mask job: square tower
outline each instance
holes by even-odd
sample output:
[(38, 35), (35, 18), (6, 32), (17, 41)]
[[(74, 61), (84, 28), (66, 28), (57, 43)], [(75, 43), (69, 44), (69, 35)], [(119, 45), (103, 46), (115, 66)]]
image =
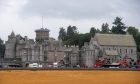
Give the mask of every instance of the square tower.
[(49, 29), (45, 28), (43, 28), (35, 30), (36, 34), (36, 41), (39, 42), (43, 42), (45, 40), (49, 40), (49, 31), (50, 33)]

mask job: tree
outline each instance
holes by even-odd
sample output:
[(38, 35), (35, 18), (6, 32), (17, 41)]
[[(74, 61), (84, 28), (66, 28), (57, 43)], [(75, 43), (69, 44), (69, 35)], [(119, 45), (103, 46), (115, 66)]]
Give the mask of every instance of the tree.
[(134, 36), (138, 35), (139, 32), (137, 28), (130, 26), (129, 28), (128, 26), (127, 32), (132, 35)]
[(113, 23), (115, 25), (111, 27), (113, 28), (111, 29), (112, 33), (119, 34), (125, 34), (126, 33), (125, 30), (127, 28), (123, 22), (122, 23), (122, 18), (120, 17), (116, 17), (116, 18)]
[(140, 52), (140, 33), (139, 33), (135, 36), (134, 37), (137, 47), (137, 51)]
[(79, 34), (79, 47), (81, 48), (84, 44), (85, 42), (89, 42), (91, 38), (91, 34), (90, 33), (87, 33), (83, 34)]
[(0, 37), (0, 58), (3, 58), (4, 56), (5, 50), (5, 46), (2, 39)]
[(64, 45), (78, 45), (79, 39), (79, 34), (78, 33), (74, 33), (72, 37), (67, 39), (64, 43), (66, 44)]
[(77, 27), (75, 26), (70, 26), (72, 25), (68, 26), (67, 31), (67, 36), (70, 37), (74, 35), (74, 33), (77, 33)]
[[(77, 32), (77, 27), (75, 26), (71, 26), (71, 25), (67, 27), (67, 31), (66, 36), (64, 34), (64, 40), (63, 40), (65, 45), (78, 45), (78, 36), (79, 36)], [(59, 37), (60, 37), (60, 36), (59, 35)], [(62, 37), (62, 36), (61, 35), (61, 37)]]
[(100, 29), (97, 28), (96, 31), (96, 33), (100, 33), (101, 32)]
[(137, 46), (137, 51), (140, 52), (140, 34), (138, 29), (134, 27), (130, 26), (129, 28), (128, 26), (127, 32), (132, 35), (133, 35), (135, 41)]
[(102, 25), (102, 29), (101, 27), (102, 31), (100, 32), (105, 33), (109, 33), (109, 25), (107, 23), (103, 23)]
[(91, 33), (96, 33), (96, 28), (95, 27), (91, 27), (90, 32)]
[(66, 32), (64, 28), (62, 28), (64, 27), (60, 28), (58, 39), (62, 39), (60, 40), (64, 41), (66, 37)]
[[(68, 26), (67, 31), (67, 35), (65, 41), (63, 41), (65, 45), (79, 45), (79, 49), (80, 48), (84, 45), (84, 42), (89, 42), (91, 37), (91, 35), (90, 33), (83, 34), (79, 34), (77, 31), (77, 27), (75, 26)], [(93, 33), (96, 33), (96, 29), (94, 27), (93, 29), (92, 27), (90, 32), (93, 34)], [(94, 28), (95, 30), (95, 32), (94, 32)]]
[(90, 33), (93, 38), (96, 32), (96, 28), (95, 27), (91, 27), (90, 32)]

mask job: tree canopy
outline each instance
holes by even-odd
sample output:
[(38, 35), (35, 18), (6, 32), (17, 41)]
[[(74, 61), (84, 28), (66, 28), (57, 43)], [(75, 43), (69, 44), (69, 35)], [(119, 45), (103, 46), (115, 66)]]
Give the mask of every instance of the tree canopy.
[(135, 36), (139, 34), (139, 32), (137, 28), (130, 26), (129, 28), (128, 26), (127, 32), (132, 35)]
[(71, 25), (67, 27), (67, 36), (70, 37), (68, 36), (73, 36), (75, 32), (76, 34), (77, 32), (77, 27), (75, 26), (71, 26)]
[(58, 39), (65, 40), (67, 34), (64, 28), (62, 28), (64, 27), (60, 28)]
[(97, 31), (95, 27), (91, 27), (90, 32), (90, 33), (93, 38), (94, 36)]
[(107, 23), (103, 23), (101, 29), (101, 33), (109, 33), (110, 29), (109, 31), (109, 24)]
[(140, 53), (140, 33), (138, 29), (134, 27), (130, 26), (129, 28), (128, 26), (127, 32), (132, 35), (133, 35), (135, 41), (137, 45), (137, 49)]
[(116, 17), (114, 20), (113, 25), (111, 31), (109, 28), (109, 24), (107, 23), (103, 23), (101, 26), (101, 30), (97, 28), (93, 27), (91, 27), (90, 31), (88, 33), (82, 34), (84, 33), (79, 33), (77, 32), (78, 28), (75, 26), (71, 26), (71, 25), (67, 27), (67, 29), (66, 31), (63, 27), (61, 28), (60, 29), (58, 38), (61, 39), (63, 40), (61, 41), (63, 41), (65, 45), (79, 45), (79, 47), (82, 47), (84, 44), (84, 42), (89, 42), (92, 36), (93, 38), (95, 34), (98, 33), (111, 34), (109, 33), (116, 34), (126, 34), (126, 32), (127, 32), (132, 35), (133, 35), (137, 45), (137, 49), (140, 53), (140, 32), (137, 30), (139, 29), (131, 26), (128, 27), (128, 29), (122, 21), (122, 18), (120, 17)]
[(63, 41), (65, 45), (77, 45), (81, 48), (84, 44), (84, 42), (89, 42), (92, 35), (93, 37), (97, 31), (96, 30), (94, 27), (91, 28), (89, 33), (81, 34), (83, 33), (78, 33), (77, 30), (78, 28), (75, 26), (68, 26), (66, 31), (67, 31), (66, 33), (64, 28), (60, 28), (59, 34), (58, 38), (61, 39), (63, 40), (61, 41)]
[(117, 34), (125, 34), (126, 32), (125, 31), (127, 27), (125, 25), (122, 21), (122, 18), (120, 17), (116, 17), (113, 23), (112, 30), (111, 28), (112, 33)]

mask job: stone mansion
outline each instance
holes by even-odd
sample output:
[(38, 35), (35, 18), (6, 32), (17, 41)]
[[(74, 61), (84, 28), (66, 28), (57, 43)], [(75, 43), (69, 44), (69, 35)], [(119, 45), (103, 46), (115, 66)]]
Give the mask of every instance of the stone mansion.
[(23, 37), (20, 35), (15, 35), (15, 33), (13, 31), (8, 37), (8, 41), (6, 41), (6, 43), (5, 47), (6, 47), (5, 51), (5, 55), (3, 60), (5, 64), (5, 65), (12, 64), (20, 64), (24, 66), (29, 63), (40, 63), (44, 65), (51, 64), (55, 62), (56, 62), (62, 65), (72, 66), (81, 65), (86, 65), (87, 67), (91, 67), (95, 64), (96, 60), (100, 58), (100, 57), (105, 58), (109, 58), (111, 63), (116, 62), (121, 59), (126, 58), (124, 57), (129, 57), (137, 61), (137, 57), (136, 52), (137, 52), (136, 48), (136, 44), (132, 35), (127, 35), (129, 34), (124, 35), (110, 34), (96, 34), (94, 38), (91, 38), (90, 42), (89, 43), (85, 43), (80, 51), (78, 46), (72, 46), (66, 47), (61, 40), (56, 40), (52, 38), (50, 38), (49, 33), (50, 31), (46, 28), (42, 28), (40, 29), (35, 30), (36, 34), (36, 38), (35, 38), (36, 41), (33, 40), (35, 39), (30, 39), (27, 36)]

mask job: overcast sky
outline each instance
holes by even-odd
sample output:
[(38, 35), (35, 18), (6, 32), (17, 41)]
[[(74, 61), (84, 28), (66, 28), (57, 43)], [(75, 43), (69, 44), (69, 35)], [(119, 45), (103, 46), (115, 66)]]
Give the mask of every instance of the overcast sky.
[(60, 26), (65, 28), (70, 25), (77, 26), (79, 31), (79, 32), (84, 33), (89, 32), (90, 28), (93, 27), (100, 28), (102, 23), (106, 22), (109, 23), (111, 29), (112, 22), (113, 22), (116, 16), (119, 16), (123, 18), (123, 22), (128, 26), (135, 26), (135, 27), (140, 29), (140, 0), (0, 0), (0, 36), (3, 40), (7, 40), (8, 36), (12, 31), (13, 30), (16, 34), (20, 34), (23, 36), (27, 36), (30, 38), (35, 38), (35, 29), (38, 29), (42, 27), (42, 15), (44, 19), (43, 22), (43, 26), (48, 28), (49, 30), (50, 28), (50, 36), (56, 38), (57, 38)]

